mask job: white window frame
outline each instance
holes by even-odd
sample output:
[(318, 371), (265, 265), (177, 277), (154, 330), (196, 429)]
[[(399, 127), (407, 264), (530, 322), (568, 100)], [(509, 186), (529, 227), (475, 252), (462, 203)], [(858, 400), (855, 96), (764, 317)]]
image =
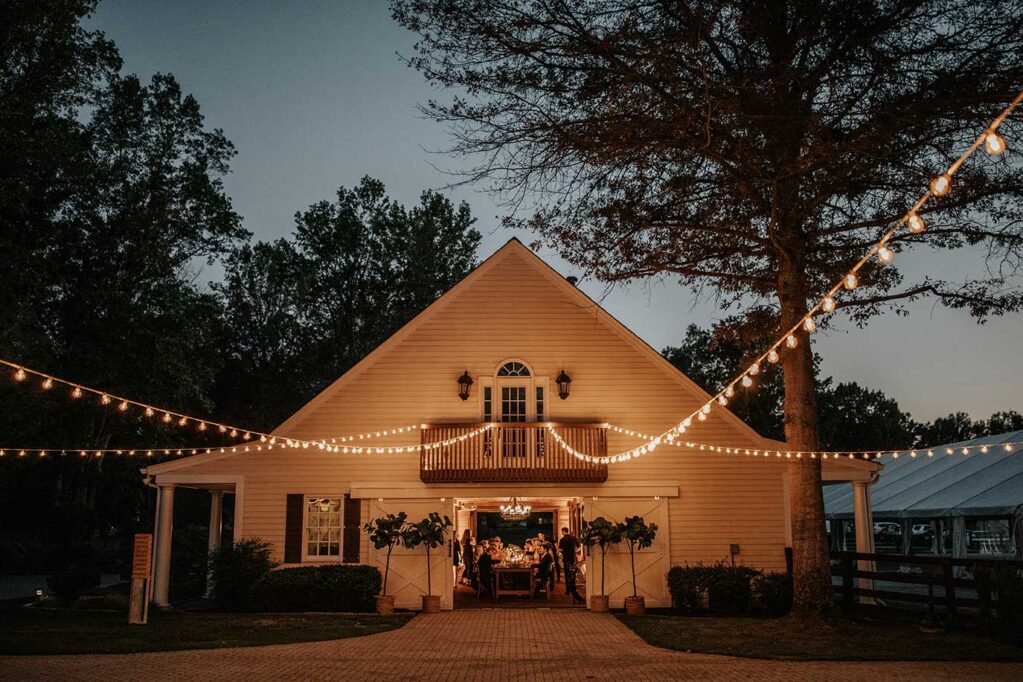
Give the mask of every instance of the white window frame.
[[(491, 387), (491, 422), (500, 422), (501, 386), (526, 386), (527, 422), (543, 422), (550, 421), (551, 405), (550, 378), (545, 375), (540, 377), (536, 374), (532, 365), (518, 357), (513, 357), (502, 360), (495, 367), (492, 375), (482, 375), (477, 377), (480, 388), (478, 395), (478, 407), (481, 422), (485, 421), (484, 404), (484, 388)], [(505, 365), (512, 362), (517, 362), (526, 367), (530, 373), (529, 377), (517, 376), (497, 376), (498, 371)], [(544, 392), (544, 414), (536, 414), (536, 388), (542, 388)]]
[[(328, 493), (324, 494), (310, 493), (303, 493), (302, 543), (302, 563), (342, 563), (344, 548), (344, 529), (345, 497), (343, 493)], [(309, 547), (308, 530), (309, 498), (338, 499), (340, 503), (339, 512), (340, 525), (339, 526), (338, 552), (337, 556), (327, 555), (311, 555), (307, 552)]]

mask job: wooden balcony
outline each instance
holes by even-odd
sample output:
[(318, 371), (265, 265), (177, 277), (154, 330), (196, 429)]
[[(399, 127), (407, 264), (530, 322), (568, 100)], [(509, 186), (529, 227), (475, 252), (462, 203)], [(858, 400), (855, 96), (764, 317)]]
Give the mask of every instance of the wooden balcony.
[[(424, 483), (527, 482), (604, 482), (607, 478), (607, 465), (584, 462), (568, 452), (557, 443), (548, 427), (553, 427), (564, 441), (578, 451), (594, 455), (605, 455), (607, 450), (606, 425), (594, 423), (518, 422), (501, 422), (475, 436), (421, 452), (420, 475)], [(430, 424), (421, 430), (421, 443), (426, 444), (444, 442), (478, 430), (485, 424), (476, 423), (458, 424)]]

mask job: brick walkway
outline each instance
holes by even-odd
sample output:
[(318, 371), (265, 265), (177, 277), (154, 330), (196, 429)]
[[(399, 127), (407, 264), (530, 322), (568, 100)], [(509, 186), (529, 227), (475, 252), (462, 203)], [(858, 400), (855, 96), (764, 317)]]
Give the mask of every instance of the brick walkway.
[(179, 680), (202, 679), (231, 680), (299, 679), (304, 680), (405, 680), (434, 679), (499, 681), (504, 680), (626, 680), (630, 682), (685, 679), (804, 680), (838, 679), (931, 680), (1023, 680), (1023, 664), (969, 663), (864, 663), (763, 661), (673, 652), (649, 646), (613, 617), (577, 610), (458, 610), (416, 618), (402, 629), (361, 638), (277, 646), (121, 655), (26, 657), (0, 657), (0, 679), (119, 680)]

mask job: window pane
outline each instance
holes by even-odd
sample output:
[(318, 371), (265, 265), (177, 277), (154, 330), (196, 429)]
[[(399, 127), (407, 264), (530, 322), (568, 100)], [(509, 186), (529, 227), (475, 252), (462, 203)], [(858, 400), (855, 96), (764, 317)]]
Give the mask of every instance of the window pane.
[(1015, 545), (1013, 541), (1009, 519), (966, 519), (965, 526), (968, 554), (988, 555), (1005, 554), (1015, 554)]
[(340, 538), (341, 532), (343, 499), (339, 497), (329, 498), (317, 498), (307, 498), (306, 525), (307, 555), (312, 557), (323, 556), (338, 556), (340, 552)]

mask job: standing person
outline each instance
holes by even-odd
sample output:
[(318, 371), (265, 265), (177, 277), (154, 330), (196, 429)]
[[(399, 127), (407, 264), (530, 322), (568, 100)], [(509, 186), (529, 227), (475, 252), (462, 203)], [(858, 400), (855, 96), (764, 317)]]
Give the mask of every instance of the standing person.
[(461, 553), (464, 566), (462, 576), (462, 582), (470, 585), (474, 583), (475, 562), (474, 549), (470, 531), (467, 527), (463, 533), (460, 543), (461, 547)]
[(562, 556), (565, 574), (565, 584), (566, 594), (572, 595), (573, 599), (573, 603), (584, 603), (585, 600), (578, 594), (576, 584), (577, 560), (577, 552), (580, 544), (578, 539), (570, 533), (569, 528), (565, 527), (561, 528), (562, 536), (558, 543)]

